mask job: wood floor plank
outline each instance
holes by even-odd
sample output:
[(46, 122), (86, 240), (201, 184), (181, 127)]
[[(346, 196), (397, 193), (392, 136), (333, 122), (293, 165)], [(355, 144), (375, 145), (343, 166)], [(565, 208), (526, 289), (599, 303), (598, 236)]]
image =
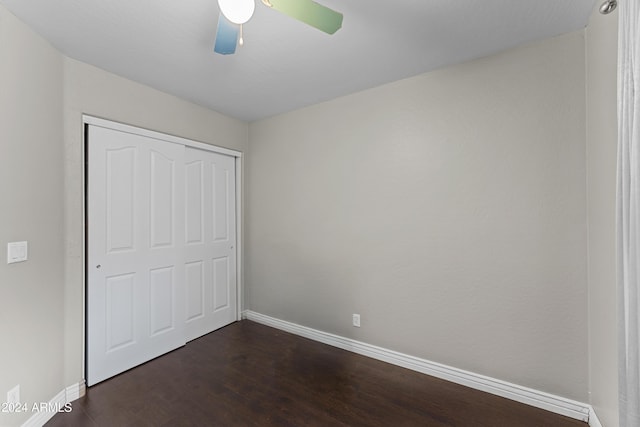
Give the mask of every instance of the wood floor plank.
[(46, 425), (50, 427), (182, 426), (311, 427), (381, 426), (476, 427), (587, 427), (585, 423), (339, 349), (249, 321), (241, 321), (193, 341), (183, 347), (88, 389), (85, 396), (72, 403), (73, 412), (56, 414)]

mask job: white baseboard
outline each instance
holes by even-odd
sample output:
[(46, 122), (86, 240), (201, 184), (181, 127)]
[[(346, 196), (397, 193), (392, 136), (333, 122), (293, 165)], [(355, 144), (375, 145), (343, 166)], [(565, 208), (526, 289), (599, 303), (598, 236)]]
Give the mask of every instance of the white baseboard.
[[(590, 427), (603, 427), (592, 406), (587, 404), (467, 371), (368, 344), (278, 319), (248, 310), (244, 310), (241, 317), (247, 319), (339, 348), (389, 363), (496, 395), (576, 419), (587, 422)], [(84, 381), (67, 387), (56, 395), (48, 402), (51, 407), (61, 407), (76, 400), (85, 394), (86, 386)], [(41, 427), (53, 417), (56, 412), (43, 411), (34, 413), (21, 427)]]
[(86, 390), (86, 386), (84, 381), (69, 386), (65, 389), (66, 397), (66, 403), (70, 403), (78, 399), (84, 395)]
[(588, 422), (592, 411), (590, 405), (555, 395), (452, 367), (394, 351), (314, 329), (278, 319), (248, 310), (242, 312), (244, 318), (336, 347), (409, 369), (469, 387), (562, 415), (583, 421)]
[[(84, 395), (85, 389), (85, 384), (84, 381), (67, 387), (61, 391), (48, 402), (48, 408), (60, 408)], [(55, 411), (43, 410), (32, 413), (34, 414), (21, 426), (24, 427), (41, 427), (46, 423), (58, 412)]]
[(588, 423), (590, 427), (603, 427), (603, 426), (598, 418), (596, 413), (593, 407), (589, 405), (589, 418)]

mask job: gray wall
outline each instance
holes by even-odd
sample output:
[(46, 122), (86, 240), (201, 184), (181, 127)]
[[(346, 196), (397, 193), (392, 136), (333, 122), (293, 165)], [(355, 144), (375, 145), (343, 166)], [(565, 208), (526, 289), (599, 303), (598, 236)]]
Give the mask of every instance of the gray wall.
[[(0, 396), (20, 382), (24, 402), (43, 402), (82, 378), (82, 112), (246, 152), (251, 138), (247, 232), (248, 309), (568, 397), (591, 402), (606, 427), (617, 426), (614, 227), (615, 167), (615, 16), (594, 15), (586, 33), (569, 34), (487, 58), (419, 76), (252, 124), (248, 132), (246, 124), (62, 56), (0, 6), (0, 225), (0, 260), (5, 259), (7, 241), (29, 240), (31, 258), (25, 263), (8, 265), (0, 261), (0, 331), (2, 335)], [(19, 425), (28, 416), (0, 414), (0, 425)], [(351, 313), (362, 314), (362, 328), (351, 328)]]
[[(4, 401), (4, 392), (20, 383), (23, 402), (47, 402), (67, 386), (80, 382), (83, 377), (83, 183), (82, 113), (88, 114), (246, 152), (248, 143), (247, 124), (63, 56), (0, 5), (0, 115), (2, 122), (0, 129), (0, 184), (1, 192), (0, 227), (0, 329), (3, 345), (0, 354), (0, 401)], [(28, 239), (30, 260), (25, 263), (8, 265), (1, 260), (6, 259), (6, 242)], [(20, 425), (30, 414), (8, 415), (0, 414), (0, 425)]]
[(248, 131), (246, 123), (223, 115), (72, 59), (64, 58), (64, 71), (65, 201), (65, 222), (66, 226), (65, 257), (65, 384), (78, 383), (83, 377), (82, 363), (83, 347), (83, 204), (83, 180), (82, 113), (87, 114), (199, 141), (246, 152), (248, 143)]
[[(578, 400), (588, 401), (585, 145), (585, 32), (578, 32), (394, 83), (251, 124), (247, 222), (247, 307), (260, 313)], [(351, 327), (351, 313), (361, 313), (362, 328)]]
[[(63, 125), (63, 93), (62, 86), (63, 58), (57, 51), (27, 28), (0, 6), (0, 341), (0, 403), (5, 401), (5, 393), (16, 384), (20, 384), (22, 401), (30, 403), (48, 401), (64, 388), (62, 378), (63, 356), (63, 267), (64, 263), (63, 228)], [(29, 261), (17, 264), (6, 265), (6, 242), (22, 240), (29, 241)], [(18, 425), (27, 419), (28, 414), (9, 415), (0, 412), (0, 425)]]
[(587, 38), (587, 168), (589, 248), (588, 269), (589, 297), (589, 354), (590, 402), (605, 427), (618, 427), (617, 358), (616, 296), (615, 219), (617, 132), (617, 10), (613, 15), (602, 16), (595, 10), (586, 32)]

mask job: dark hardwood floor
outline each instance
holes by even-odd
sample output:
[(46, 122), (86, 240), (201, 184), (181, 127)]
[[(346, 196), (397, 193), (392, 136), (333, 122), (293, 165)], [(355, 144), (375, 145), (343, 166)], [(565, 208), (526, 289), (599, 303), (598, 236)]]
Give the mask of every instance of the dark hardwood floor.
[(513, 427), (587, 427), (584, 423), (452, 383), (338, 349), (249, 321), (242, 321), (190, 342), (186, 346), (88, 389), (86, 395), (73, 403), (71, 413), (58, 413), (45, 425), (51, 427), (98, 426), (110, 427), (123, 426), (346, 426)]

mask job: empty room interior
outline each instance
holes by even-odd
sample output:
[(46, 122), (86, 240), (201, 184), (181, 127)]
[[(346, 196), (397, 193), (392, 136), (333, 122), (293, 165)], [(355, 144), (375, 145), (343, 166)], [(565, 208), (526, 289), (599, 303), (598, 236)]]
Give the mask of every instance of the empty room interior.
[[(100, 425), (84, 402), (98, 399), (96, 389), (154, 363), (156, 357), (199, 348), (216, 353), (201, 340), (236, 340), (250, 332), (289, 349), (338, 351), (358, 369), (367, 358), (399, 371), (376, 383), (376, 390), (406, 372), (462, 386), (587, 426), (619, 427), (619, 376), (616, 270), (616, 167), (618, 132), (617, 95), (619, 9), (601, 14), (601, 1), (577, 0), (522, 2), (499, 0), (364, 2), (320, 1), (301, 16), (291, 0), (256, 1), (249, 21), (237, 24), (222, 10), (225, 2), (0, 0), (0, 289), (0, 427), (43, 425), (71, 408)], [(209, 425), (273, 425), (289, 409), (273, 404), (263, 418), (211, 419)], [(404, 419), (401, 412), (396, 425), (460, 425), (442, 418)], [(361, 424), (337, 411), (334, 425), (375, 425), (364, 419)], [(248, 385), (238, 384), (223, 395), (240, 402)], [(332, 364), (325, 364), (319, 375), (331, 376)], [(326, 391), (334, 398), (345, 390)]]

